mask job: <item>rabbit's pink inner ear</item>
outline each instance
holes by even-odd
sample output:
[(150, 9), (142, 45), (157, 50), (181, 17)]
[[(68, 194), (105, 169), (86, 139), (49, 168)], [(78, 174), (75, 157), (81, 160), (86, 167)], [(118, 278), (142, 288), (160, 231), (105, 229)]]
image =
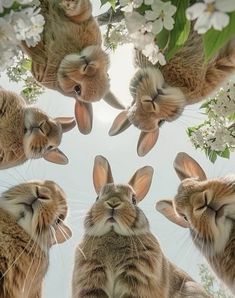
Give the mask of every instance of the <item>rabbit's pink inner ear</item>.
[(136, 172), (132, 177), (129, 182), (129, 183), (133, 188), (134, 189), (136, 194), (136, 198), (138, 202), (142, 200), (146, 195), (148, 192), (151, 185), (154, 169), (150, 166), (146, 166), (142, 168), (136, 171)]
[(72, 117), (58, 117), (54, 119), (59, 122), (61, 125), (63, 133), (64, 132), (66, 132), (72, 129), (76, 126), (76, 120)]
[(75, 104), (75, 116), (77, 123), (79, 131), (83, 134), (88, 134), (91, 132), (93, 119), (93, 112), (92, 105), (89, 103), (85, 103), (77, 100)]
[(109, 135), (112, 136), (116, 135), (122, 132), (128, 128), (131, 124), (127, 116), (128, 112), (127, 110), (123, 111), (115, 118), (115, 119), (112, 125), (112, 126), (109, 131)]
[(62, 222), (61, 221), (55, 230), (55, 234), (53, 236), (52, 241), (52, 245), (55, 244), (63, 243), (64, 242), (71, 238), (72, 234), (72, 232), (70, 228)]
[(46, 152), (43, 156), (44, 159), (53, 163), (59, 164), (63, 165), (68, 164), (68, 159), (66, 155), (60, 150), (57, 148)]
[(189, 228), (190, 226), (188, 222), (182, 217), (177, 214), (174, 209), (173, 204), (171, 200), (161, 200), (156, 203), (156, 210), (160, 212), (162, 214), (168, 219), (172, 222), (180, 226), (185, 228)]
[(158, 129), (152, 132), (144, 132), (142, 131), (139, 138), (137, 146), (137, 152), (139, 156), (144, 156), (153, 148), (157, 141), (159, 136), (159, 128), (156, 128)]
[(124, 110), (125, 108), (125, 107), (116, 97), (111, 91), (109, 91), (104, 95), (103, 100), (105, 101), (110, 105), (115, 108), (118, 109)]
[(111, 168), (108, 161), (102, 156), (100, 155), (95, 157), (94, 165), (93, 170), (93, 183), (97, 194), (99, 194), (101, 188), (105, 185), (109, 183), (113, 183), (113, 180)]
[(207, 178), (205, 173), (199, 164), (191, 157), (187, 154), (183, 152), (179, 152), (181, 153), (178, 153), (174, 161), (174, 167), (177, 174), (180, 179), (183, 180), (187, 178), (198, 178), (201, 180), (206, 180)]

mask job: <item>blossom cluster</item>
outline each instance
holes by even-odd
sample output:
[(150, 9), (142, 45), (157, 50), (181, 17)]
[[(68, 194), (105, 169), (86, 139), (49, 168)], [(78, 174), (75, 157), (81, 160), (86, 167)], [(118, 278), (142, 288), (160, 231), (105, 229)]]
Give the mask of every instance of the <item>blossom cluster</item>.
[(188, 128), (188, 132), (190, 139), (196, 148), (204, 149), (211, 161), (215, 162), (217, 155), (222, 157), (229, 158), (230, 152), (235, 150), (235, 83), (230, 82), (223, 88), (221, 88), (214, 98), (208, 99), (206, 103), (201, 107), (205, 109), (206, 114), (208, 115), (208, 119), (203, 123), (195, 127)]
[[(162, 65), (166, 64), (166, 61), (164, 55), (157, 45), (155, 41), (157, 34), (161, 32), (163, 28), (169, 31), (173, 29), (174, 23), (173, 15), (174, 15), (177, 9), (170, 1), (165, 2), (158, 0), (120, 0), (120, 4), (125, 14), (126, 25), (131, 39), (137, 49), (141, 50), (144, 55), (154, 64), (158, 63), (158, 62)], [(143, 14), (138, 11), (142, 4), (146, 5), (146, 9)]]
[(216, 30), (220, 31), (228, 25), (230, 20), (228, 13), (235, 11), (235, 0), (202, 0), (205, 2), (198, 2), (194, 4), (186, 10), (186, 15), (189, 20), (196, 20), (194, 26), (194, 30), (198, 32), (199, 34), (203, 34), (207, 32), (212, 27)]
[(43, 17), (40, 13), (40, 9), (36, 7), (40, 2), (33, 0), (19, 0), (15, 1), (11, 0), (0, 0), (0, 69), (1, 71), (7, 68), (11, 64), (13, 60), (12, 58), (18, 53), (19, 47), (21, 41), (25, 41), (28, 46), (35, 46), (40, 40), (40, 35), (43, 30), (43, 28), (45, 21)]

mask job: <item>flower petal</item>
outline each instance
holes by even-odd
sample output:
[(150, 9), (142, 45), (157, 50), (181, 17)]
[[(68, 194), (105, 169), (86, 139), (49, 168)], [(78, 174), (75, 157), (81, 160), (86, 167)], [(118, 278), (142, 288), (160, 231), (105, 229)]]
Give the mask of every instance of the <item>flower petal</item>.
[(216, 0), (215, 6), (216, 8), (217, 9), (223, 12), (230, 12), (235, 11), (235, 1), (233, 0), (226, 0), (220, 1), (222, 0)]
[(141, 28), (141, 26), (145, 24), (145, 20), (144, 16), (140, 15), (138, 12), (134, 11), (131, 13), (127, 13), (125, 14), (126, 24), (127, 28), (130, 33), (133, 33), (137, 31)]
[(204, 13), (200, 15), (195, 23), (194, 28), (194, 30), (198, 32), (199, 34), (203, 34), (208, 31), (211, 27), (211, 13), (207, 12), (204, 12)]
[(219, 30), (220, 31), (229, 24), (229, 16), (226, 14), (222, 12), (214, 12), (212, 16), (211, 17), (211, 23), (215, 30)]
[(168, 30), (169, 30), (169, 31), (173, 29), (174, 25), (174, 19), (171, 17), (165, 17), (163, 22), (163, 26)]
[(190, 7), (186, 9), (186, 16), (188, 20), (193, 20), (197, 18), (206, 10), (207, 6), (203, 3), (197, 3), (195, 4)]
[(154, 11), (148, 10), (146, 11), (145, 12), (145, 19), (149, 21), (153, 21), (157, 19), (157, 17), (158, 17)]

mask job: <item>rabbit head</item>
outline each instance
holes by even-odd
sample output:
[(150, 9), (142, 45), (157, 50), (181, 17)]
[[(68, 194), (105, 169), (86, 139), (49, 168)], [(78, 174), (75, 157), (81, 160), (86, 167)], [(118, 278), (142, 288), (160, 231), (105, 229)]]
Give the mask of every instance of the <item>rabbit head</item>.
[(101, 156), (96, 156), (93, 171), (93, 181), (96, 192), (98, 196), (95, 202), (87, 214), (85, 221), (85, 227), (87, 235), (99, 236), (103, 235), (113, 230), (114, 231), (119, 234), (129, 236), (133, 234), (139, 234), (148, 231), (149, 227), (148, 222), (143, 212), (139, 209), (137, 205), (145, 196), (150, 188), (153, 172), (153, 168), (149, 166), (144, 167), (136, 171), (136, 172), (127, 184), (114, 184), (110, 166), (107, 160)]
[(126, 110), (120, 113), (114, 121), (109, 133), (111, 135), (116, 135), (128, 128), (132, 124), (141, 130), (141, 134), (138, 142), (137, 151), (138, 155), (142, 156), (148, 153), (154, 147), (159, 135), (159, 127), (166, 121), (170, 122), (178, 118), (182, 112), (185, 104), (185, 99), (183, 94), (179, 88), (174, 88), (167, 85), (160, 71), (152, 67), (148, 67), (143, 69), (138, 70), (130, 82), (130, 89), (133, 99), (132, 105)]
[(19, 225), (24, 229), (39, 246), (45, 250), (55, 243), (62, 243), (71, 237), (72, 233), (69, 227), (65, 225), (64, 220), (67, 214), (67, 206), (65, 193), (54, 181), (31, 181), (29, 182), (23, 183), (13, 187), (8, 190), (1, 195), (0, 203), (0, 207), (6, 211), (14, 217)]
[(115, 108), (119, 109), (123, 109), (125, 108), (118, 100), (109, 89), (110, 88), (108, 72), (109, 63), (109, 56), (98, 46), (88, 46), (79, 53), (75, 53), (65, 56), (60, 65), (58, 72), (58, 79), (59, 85), (65, 95), (74, 97), (77, 101), (75, 107), (75, 115), (80, 132), (84, 134), (91, 133), (93, 116), (91, 103), (99, 100), (102, 98), (109, 104)]
[(43, 158), (51, 162), (59, 164), (68, 164), (68, 159), (63, 152), (58, 149), (59, 144), (60, 145), (63, 133), (68, 131), (72, 129), (76, 124), (75, 118), (65, 117), (60, 117), (53, 119), (41, 110), (34, 107), (27, 107), (24, 112), (24, 132), (23, 145), (25, 154), (28, 159)]
[(215, 255), (223, 251), (229, 239), (234, 226), (235, 214), (235, 176), (232, 175), (227, 177), (207, 180), (206, 176), (203, 170), (195, 160), (185, 153), (179, 153), (174, 162), (174, 167), (179, 177), (182, 181), (178, 189), (178, 192), (173, 200), (164, 200), (157, 202), (156, 209), (166, 216), (171, 221), (183, 227), (190, 229), (191, 236), (196, 246), (207, 256)]

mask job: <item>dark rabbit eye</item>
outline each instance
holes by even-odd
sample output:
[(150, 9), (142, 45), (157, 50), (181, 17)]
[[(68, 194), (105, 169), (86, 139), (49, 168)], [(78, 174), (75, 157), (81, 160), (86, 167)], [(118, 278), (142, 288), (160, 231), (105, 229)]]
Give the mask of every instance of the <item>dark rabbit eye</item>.
[(188, 222), (188, 220), (186, 216), (185, 215), (183, 216), (184, 220)]
[(132, 203), (135, 205), (137, 205), (137, 203), (135, 195), (132, 195)]
[(52, 146), (49, 146), (48, 145), (47, 150), (51, 150), (55, 147)]
[(77, 95), (81, 95), (81, 85), (79, 84), (75, 86), (74, 89), (74, 90)]
[(164, 124), (166, 120), (162, 119), (160, 121), (159, 119), (158, 125), (159, 127), (163, 125)]
[(97, 196), (96, 201), (99, 199), (99, 196)]
[(62, 214), (60, 214), (58, 218), (57, 218), (55, 223), (56, 223), (57, 226), (61, 221), (65, 220), (64, 219), (64, 215)]

